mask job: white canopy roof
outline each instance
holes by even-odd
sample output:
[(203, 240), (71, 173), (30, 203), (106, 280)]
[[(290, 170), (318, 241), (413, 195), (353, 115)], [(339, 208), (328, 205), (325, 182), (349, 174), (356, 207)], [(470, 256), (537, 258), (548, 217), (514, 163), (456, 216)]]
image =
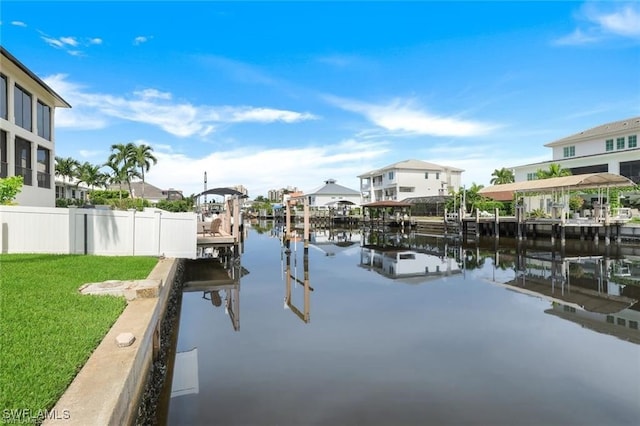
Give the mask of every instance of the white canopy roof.
[(489, 196), (496, 193), (513, 192), (537, 192), (552, 191), (558, 189), (584, 189), (614, 187), (632, 187), (636, 184), (629, 179), (620, 175), (609, 173), (593, 173), (589, 174), (583, 174), (561, 177), (518, 182), (506, 184), (489, 186), (481, 189), (478, 193), (482, 195)]

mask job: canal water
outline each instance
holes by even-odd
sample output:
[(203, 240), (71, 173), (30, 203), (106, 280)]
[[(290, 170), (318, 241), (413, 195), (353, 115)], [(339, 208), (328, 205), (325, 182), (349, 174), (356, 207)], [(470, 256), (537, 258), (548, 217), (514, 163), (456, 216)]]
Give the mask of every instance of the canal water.
[(248, 228), (240, 259), (222, 264), (216, 259), (193, 260), (187, 267), (187, 282), (183, 293), (167, 423), (171, 425), (397, 425), (453, 424), (499, 425), (637, 425), (640, 417), (640, 257), (620, 246), (611, 247), (570, 241), (561, 249), (543, 242), (484, 241), (463, 244), (441, 238), (414, 235), (363, 233), (357, 230), (315, 232), (306, 256), (302, 241), (283, 247), (278, 228)]

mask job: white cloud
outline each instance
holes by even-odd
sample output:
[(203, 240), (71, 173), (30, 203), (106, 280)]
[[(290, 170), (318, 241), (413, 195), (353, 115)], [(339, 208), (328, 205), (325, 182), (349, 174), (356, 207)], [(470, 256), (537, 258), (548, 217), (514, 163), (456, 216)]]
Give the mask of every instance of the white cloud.
[(145, 36), (138, 36), (134, 38), (133, 43), (135, 45), (140, 45), (144, 43), (145, 43), (151, 39), (151, 37)]
[(73, 37), (60, 37), (60, 41), (65, 44), (68, 45), (75, 47), (79, 44), (77, 40)]
[(309, 113), (300, 113), (292, 111), (265, 108), (239, 107), (241, 108), (230, 108), (229, 112), (230, 117), (229, 121), (234, 122), (258, 122), (267, 123), (279, 121), (287, 123), (291, 123), (305, 120), (316, 119), (317, 117)]
[(586, 34), (580, 29), (575, 29), (574, 32), (566, 36), (560, 38), (555, 41), (555, 44), (562, 45), (579, 45), (591, 43), (595, 42), (600, 40), (600, 37), (592, 35)]
[(11, 25), (16, 26), (23, 27), (27, 27), (27, 24), (21, 21), (13, 21), (12, 20)]
[(613, 38), (627, 38), (635, 40), (640, 40), (640, 6), (636, 3), (611, 3), (585, 3), (578, 14), (578, 19), (583, 22), (570, 34), (555, 40), (555, 43), (561, 45), (581, 45), (594, 43)]
[(44, 79), (53, 89), (72, 105), (73, 110), (63, 110), (59, 112), (61, 118), (56, 124), (61, 127), (80, 128), (96, 128), (101, 125), (106, 126), (111, 119), (115, 118), (152, 125), (160, 128), (166, 132), (178, 137), (205, 136), (214, 131), (218, 125), (228, 123), (244, 123), (248, 122), (265, 123), (279, 122), (292, 123), (317, 118), (311, 113), (260, 107), (193, 105), (187, 102), (173, 102), (171, 93), (160, 91), (152, 88), (133, 92), (132, 96), (113, 95), (90, 92), (80, 85), (69, 82), (65, 74), (57, 74)]
[(416, 106), (414, 101), (410, 100), (397, 99), (386, 105), (378, 105), (355, 101), (330, 96), (325, 98), (343, 109), (359, 113), (365, 117), (374, 124), (390, 132), (437, 136), (447, 136), (466, 137), (487, 134), (497, 126), (470, 120), (466, 120), (453, 116), (448, 117), (432, 114)]
[(85, 56), (85, 52), (79, 49), (81, 47), (88, 47), (94, 45), (98, 45), (102, 44), (102, 39), (98, 38), (92, 38), (79, 40), (77, 37), (69, 36), (54, 38), (40, 32), (40, 36), (49, 46), (66, 51), (69, 54), (73, 56)]
[(624, 37), (640, 38), (640, 6), (637, 4), (627, 4), (620, 8), (610, 13), (600, 13), (596, 11), (589, 13), (589, 17), (592, 21), (597, 23), (604, 32), (610, 33)]
[(158, 90), (154, 89), (143, 89), (145, 90), (135, 91), (134, 95), (138, 96), (145, 100), (150, 99), (161, 99), (170, 100), (172, 97), (171, 93), (167, 92), (162, 92)]
[(148, 181), (158, 187), (181, 189), (187, 195), (201, 192), (204, 188), (204, 172), (207, 172), (208, 188), (231, 186), (241, 184), (248, 188), (251, 199), (266, 194), (269, 189), (277, 189), (290, 185), (295, 186), (304, 191), (309, 191), (322, 185), (326, 179), (335, 178), (340, 185), (359, 190), (359, 181), (356, 177), (359, 173), (376, 168), (372, 164), (387, 154), (389, 150), (386, 144), (374, 144), (351, 140), (340, 143), (318, 147), (281, 148), (245, 147), (230, 151), (213, 152), (203, 157), (193, 158), (184, 154), (174, 154), (162, 152), (154, 147), (158, 163), (149, 170)]

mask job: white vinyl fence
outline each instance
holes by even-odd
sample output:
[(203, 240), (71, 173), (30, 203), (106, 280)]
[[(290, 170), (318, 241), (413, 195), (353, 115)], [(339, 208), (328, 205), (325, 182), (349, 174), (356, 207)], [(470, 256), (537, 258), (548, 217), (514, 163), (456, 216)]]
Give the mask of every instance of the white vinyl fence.
[(133, 210), (123, 211), (100, 209), (28, 207), (24, 206), (0, 206), (0, 253), (37, 253), (70, 254), (159, 256), (196, 259), (197, 233), (197, 215), (193, 213), (174, 213), (156, 209), (146, 209), (142, 212)]

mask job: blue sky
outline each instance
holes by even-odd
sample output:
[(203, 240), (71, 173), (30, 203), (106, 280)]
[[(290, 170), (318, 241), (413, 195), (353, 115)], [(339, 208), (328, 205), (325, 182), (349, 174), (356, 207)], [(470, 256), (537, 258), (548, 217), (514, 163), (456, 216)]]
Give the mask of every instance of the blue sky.
[(151, 145), (159, 161), (147, 174), (147, 182), (159, 187), (182, 189), (186, 195), (202, 191), (205, 170), (209, 188), (244, 184), (252, 198), (272, 188), (295, 186), (309, 192), (329, 178), (357, 190), (359, 174), (403, 160), (416, 159), (464, 169), (463, 184), (489, 184), (492, 170), (551, 159), (551, 151), (544, 144), (594, 126), (640, 115), (640, 3), (636, 2), (232, 2), (109, 2), (1, 1), (1, 44), (62, 96), (73, 108), (56, 111), (56, 155), (99, 164), (107, 160), (111, 144), (132, 142)]

